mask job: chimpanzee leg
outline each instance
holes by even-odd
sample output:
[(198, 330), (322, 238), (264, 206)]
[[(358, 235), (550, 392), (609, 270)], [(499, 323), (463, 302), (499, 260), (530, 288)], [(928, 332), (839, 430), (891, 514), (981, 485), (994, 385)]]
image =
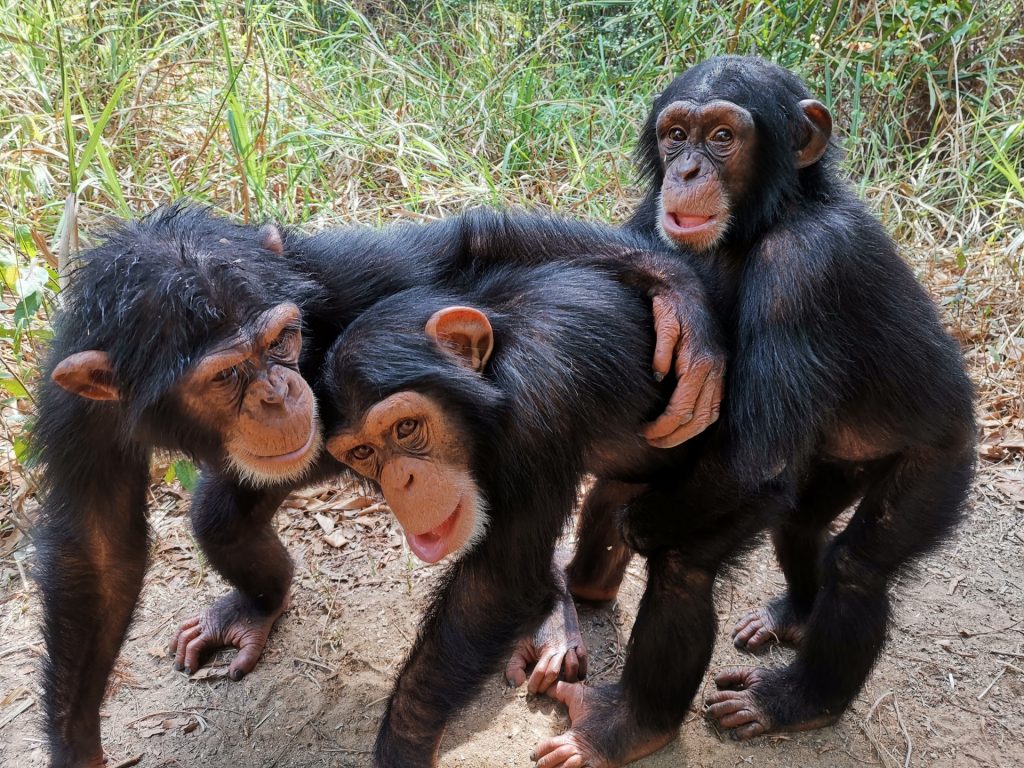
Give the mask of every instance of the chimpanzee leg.
[[(615, 768), (658, 750), (674, 738), (711, 658), (716, 630), (716, 616), (713, 603), (713, 586), (717, 573), (750, 545), (764, 520), (757, 505), (734, 508), (727, 516), (701, 519), (695, 512), (690, 519), (697, 518), (689, 530), (675, 528), (678, 538), (668, 547), (648, 552), (648, 581), (631, 636), (621, 683), (601, 686), (557, 682), (549, 694), (567, 704), (572, 725), (569, 731), (540, 743), (533, 754), (539, 768)], [(656, 513), (640, 500), (626, 515)], [(680, 514), (677, 505), (662, 507), (659, 516)], [(649, 531), (650, 526), (635, 526)]]
[(198, 541), (211, 564), (235, 589), (180, 626), (170, 646), (176, 668), (190, 674), (200, 667), (204, 657), (222, 647), (232, 646), (240, 650), (229, 666), (229, 677), (237, 681), (254, 668), (266, 644), (268, 636), (277, 618), (287, 609), (292, 563), (272, 524), (272, 518), (289, 491), (289, 487), (255, 490), (241, 486), (225, 476), (204, 473), (191, 508), (192, 525)]
[(606, 602), (615, 598), (633, 553), (623, 541), (617, 523), (619, 514), (629, 501), (643, 490), (643, 486), (599, 478), (586, 497), (578, 519), (576, 552), (566, 571), (569, 590), (574, 597), (585, 601)]
[[(538, 627), (553, 605), (556, 590), (550, 565), (558, 526), (553, 526), (550, 534), (540, 538), (531, 534), (519, 539), (505, 531), (489, 533), (489, 537), (450, 568), (440, 589), (435, 592), (415, 645), (397, 679), (382, 720), (375, 747), (375, 765), (385, 768), (427, 768), (435, 765), (442, 734), (450, 718), (475, 696), (486, 676), (495, 669), (517, 639)], [(518, 554), (510, 561), (509, 552)]]
[(782, 669), (730, 668), (715, 675), (719, 691), (708, 697), (708, 716), (743, 739), (769, 732), (814, 728), (838, 719), (862, 686), (884, 644), (889, 616), (888, 583), (895, 572), (945, 539), (959, 522), (973, 473), (973, 449), (955, 453), (922, 452), (901, 456), (882, 466), (868, 480), (868, 490), (849, 526), (833, 540), (824, 560), (822, 585), (794, 663)]
[(148, 457), (104, 458), (86, 467), (76, 466), (79, 481), (63, 477), (51, 466), (56, 487), (49, 489), (36, 539), (39, 553), (35, 568), (42, 598), (47, 655), (44, 667), (44, 702), (52, 768), (90, 768), (103, 766), (99, 711), (109, 676), (128, 629), (141, 588), (146, 565), (148, 546), (145, 513), (148, 478)]
[(771, 642), (799, 644), (821, 583), (821, 561), (827, 538), (826, 526), (855, 500), (864, 485), (853, 467), (823, 461), (812, 472), (809, 481), (799, 494), (795, 509), (786, 514), (772, 532), (772, 539), (779, 562), (787, 581), (787, 591), (761, 607), (750, 611), (740, 618), (733, 631), (734, 644), (739, 649), (756, 650)]

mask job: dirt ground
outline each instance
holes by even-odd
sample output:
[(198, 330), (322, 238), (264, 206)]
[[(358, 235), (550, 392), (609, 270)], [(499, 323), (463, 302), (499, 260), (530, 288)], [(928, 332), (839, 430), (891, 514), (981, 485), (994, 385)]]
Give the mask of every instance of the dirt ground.
[[(164, 647), (174, 627), (225, 589), (218, 577), (206, 568), (191, 540), (185, 515), (188, 495), (173, 487), (155, 486), (153, 560), (141, 604), (104, 707), (104, 738), (111, 765), (141, 756), (140, 766), (364, 767), (391, 680), (412, 640), (428, 591), (444, 568), (414, 561), (388, 511), (352, 489), (318, 489), (292, 499), (277, 519), (297, 566), (291, 611), (281, 619), (257, 671), (237, 684), (223, 677), (225, 652), (194, 680), (173, 671)], [(1019, 766), (1024, 760), (1024, 469), (1010, 463), (982, 466), (969, 525), (955, 541), (897, 584), (891, 641), (860, 697), (838, 725), (811, 733), (738, 743), (718, 735), (694, 709), (675, 743), (637, 766), (946, 766)], [(23, 768), (46, 765), (40, 737), (37, 667), (41, 650), (33, 589), (24, 585), (18, 562), (4, 572), (0, 600), (0, 765)], [(510, 689), (495, 674), (470, 708), (449, 728), (442, 745), (441, 766), (530, 766), (529, 751), (538, 740), (566, 727), (565, 711), (551, 700)], [(616, 606), (580, 610), (594, 681), (616, 677), (644, 581), (641, 561), (634, 562)], [(768, 547), (761, 547), (743, 571), (724, 580), (718, 592), (719, 638), (712, 667), (756, 661), (732, 647), (727, 634), (739, 612), (776, 592), (783, 582)], [(782, 665), (788, 652), (773, 649), (767, 662)]]

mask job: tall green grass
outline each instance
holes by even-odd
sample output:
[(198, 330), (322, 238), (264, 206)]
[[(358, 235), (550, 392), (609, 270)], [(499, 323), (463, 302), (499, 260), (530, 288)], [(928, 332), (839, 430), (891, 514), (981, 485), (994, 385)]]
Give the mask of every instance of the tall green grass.
[(47, 337), (46, 300), (56, 287), (55, 267), (83, 235), (111, 214), (125, 217), (186, 194), (247, 219), (274, 218), (318, 224), (440, 215), (476, 203), (533, 205), (617, 222), (635, 201), (631, 149), (651, 96), (677, 72), (705, 57), (723, 52), (760, 53), (798, 71), (834, 110), (849, 170), (864, 194), (904, 241), (949, 245), (1019, 262), (1024, 214), (1024, 12), (1017, 0), (978, 2), (903, 0), (892, 2), (601, 0), (573, 3), (527, 0), (344, 3), (297, 0), (114, 2), (0, 0), (0, 272), (4, 290), (0, 312), (0, 384), (12, 398), (24, 398), (36, 363), (34, 341)]

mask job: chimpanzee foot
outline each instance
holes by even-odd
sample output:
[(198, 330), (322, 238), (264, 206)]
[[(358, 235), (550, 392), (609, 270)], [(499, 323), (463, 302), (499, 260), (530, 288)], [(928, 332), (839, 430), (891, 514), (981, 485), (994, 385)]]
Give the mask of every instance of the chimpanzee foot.
[(805, 630), (805, 621), (798, 613), (788, 595), (781, 595), (772, 599), (765, 605), (747, 613), (739, 619), (732, 633), (735, 648), (755, 651), (771, 643), (783, 643), (797, 646), (802, 641)]
[[(545, 693), (559, 678), (572, 683), (586, 678), (588, 659), (588, 654), (581, 632), (573, 599), (568, 593), (562, 593), (552, 612), (533, 636), (520, 639), (506, 667), (505, 676), (510, 685), (518, 687), (528, 680), (528, 691), (532, 694)], [(532, 671), (527, 678), (527, 671), (532, 666)]]
[(538, 768), (614, 768), (628, 764), (660, 749), (676, 737), (678, 731), (657, 732), (639, 725), (632, 716), (618, 686), (593, 687), (578, 683), (574, 684), (559, 682), (548, 690), (548, 695), (568, 706), (571, 728), (563, 734), (543, 741), (534, 750), (531, 756)]
[(731, 730), (734, 739), (747, 740), (764, 734), (810, 730), (833, 724), (840, 717), (818, 708), (801, 695), (800, 687), (791, 680), (785, 670), (770, 670), (752, 667), (733, 667), (722, 670), (714, 676), (718, 690), (706, 698), (706, 716), (722, 730)]
[(228, 677), (233, 680), (240, 680), (255, 667), (264, 649), (270, 632), (276, 620), (290, 606), (287, 596), (279, 608), (268, 613), (255, 606), (249, 598), (236, 590), (216, 601), (199, 615), (182, 624), (171, 643), (169, 650), (174, 656), (174, 667), (190, 675), (201, 667), (203, 658), (223, 647), (235, 647), (239, 652), (229, 666)]

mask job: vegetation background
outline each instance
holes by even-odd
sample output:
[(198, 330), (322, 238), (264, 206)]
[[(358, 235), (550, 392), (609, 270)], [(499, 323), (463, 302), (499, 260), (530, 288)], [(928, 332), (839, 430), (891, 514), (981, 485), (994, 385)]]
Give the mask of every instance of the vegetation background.
[[(0, 0), (0, 590), (0, 629), (6, 630), (29, 609), (25, 562), (32, 550), (26, 531), (36, 510), (32, 469), (21, 465), (33, 415), (32, 390), (59, 284), (58, 268), (114, 216), (128, 217), (186, 195), (246, 220), (274, 219), (310, 227), (441, 216), (471, 205), (522, 205), (621, 223), (638, 197), (630, 154), (650, 99), (676, 73), (706, 57), (727, 52), (762, 55), (797, 71), (832, 109), (849, 174), (943, 308), (948, 325), (962, 344), (981, 396), (982, 457), (1018, 491), (1002, 509), (999, 538), (1019, 560), (1024, 489), (1020, 467), (1024, 445), (1024, 8), (1018, 0), (827, 0), (671, 0), (355, 2), (182, 0), (118, 2)], [(154, 475), (190, 487), (196, 475), (189, 464), (177, 460)], [(0, 730), (25, 698), (0, 688)]]

